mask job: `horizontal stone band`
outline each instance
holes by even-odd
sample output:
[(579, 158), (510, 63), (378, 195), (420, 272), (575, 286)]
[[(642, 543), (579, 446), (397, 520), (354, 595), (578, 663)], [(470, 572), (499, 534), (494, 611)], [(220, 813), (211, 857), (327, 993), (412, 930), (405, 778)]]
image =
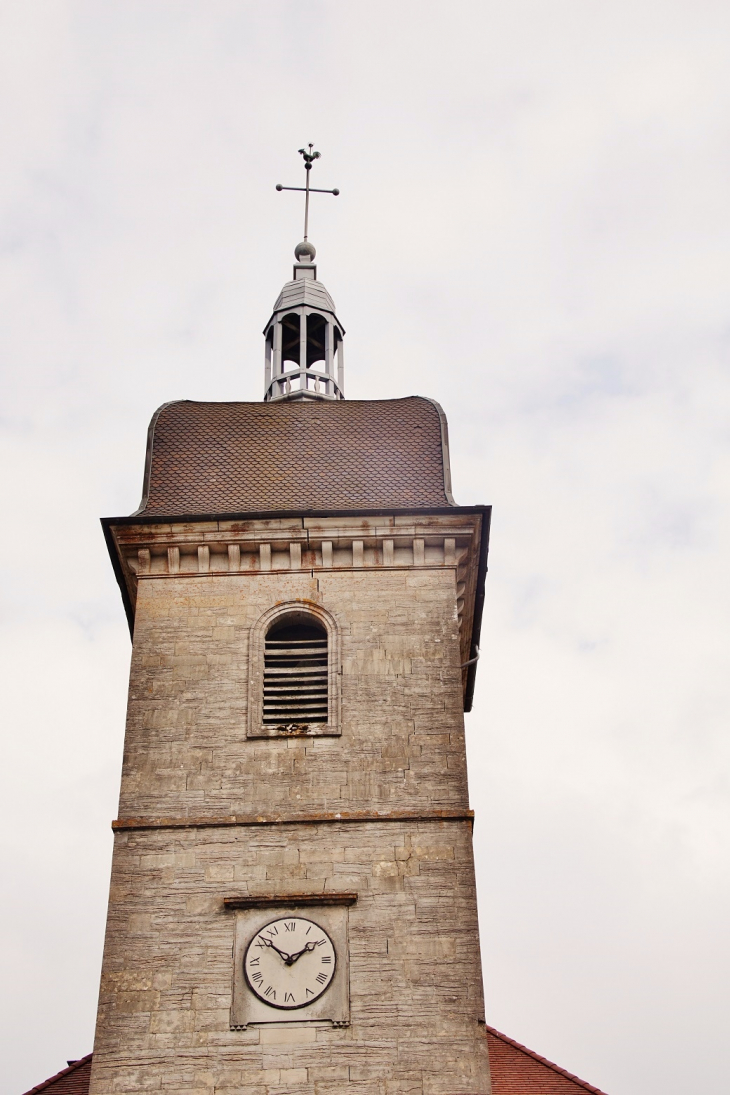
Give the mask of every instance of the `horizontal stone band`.
[(358, 896), (356, 892), (321, 892), (319, 893), (303, 893), (284, 895), (246, 895), (224, 897), (223, 902), (225, 909), (248, 909), (264, 907), (324, 906), (341, 905), (349, 906), (356, 903)]
[(215, 828), (266, 825), (348, 823), (400, 821), (468, 821), (473, 824), (474, 811), (459, 809), (405, 810), (394, 809), (379, 811), (343, 811), (314, 814), (280, 813), (249, 815), (232, 815), (216, 817), (151, 818), (147, 817), (125, 818), (114, 820), (111, 827), (115, 831), (203, 828)]

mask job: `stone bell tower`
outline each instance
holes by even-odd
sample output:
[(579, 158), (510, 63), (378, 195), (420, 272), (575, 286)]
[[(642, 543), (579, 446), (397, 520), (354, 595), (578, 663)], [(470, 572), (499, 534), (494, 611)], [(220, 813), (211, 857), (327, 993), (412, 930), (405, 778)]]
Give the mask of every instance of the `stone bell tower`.
[(456, 506), (451, 495), (446, 421), (439, 405), (426, 398), (344, 401), (342, 329), (329, 294), (316, 279), (313, 249), (299, 247), (293, 280), (284, 287), (265, 330), (267, 370), (263, 403), (170, 402), (155, 412), (149, 429), (142, 505), (134, 515), (102, 521), (133, 636), (126, 738), (90, 1095), (160, 1092), (214, 1095), (489, 1095), (490, 1081), (484, 1018), (463, 720), (473, 692), (489, 529), (489, 508)]

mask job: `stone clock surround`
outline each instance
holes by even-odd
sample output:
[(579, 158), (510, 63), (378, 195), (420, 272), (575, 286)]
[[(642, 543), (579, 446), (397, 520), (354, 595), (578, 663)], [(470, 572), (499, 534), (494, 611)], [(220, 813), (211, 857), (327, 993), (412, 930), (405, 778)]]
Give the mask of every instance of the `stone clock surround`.
[[(349, 921), (348, 909), (357, 899), (357, 893), (329, 893), (326, 901), (316, 894), (258, 899), (224, 899), (225, 908), (235, 911), (231, 1029), (244, 1029), (253, 1023), (279, 1026), (283, 1023), (322, 1022), (338, 1027), (348, 1026), (350, 1018)], [(248, 947), (271, 921), (302, 918), (320, 927), (332, 943), (335, 959), (332, 980), (320, 996), (295, 1010), (274, 1011), (252, 993), (244, 971)], [(297, 960), (297, 966), (310, 960), (307, 954)]]

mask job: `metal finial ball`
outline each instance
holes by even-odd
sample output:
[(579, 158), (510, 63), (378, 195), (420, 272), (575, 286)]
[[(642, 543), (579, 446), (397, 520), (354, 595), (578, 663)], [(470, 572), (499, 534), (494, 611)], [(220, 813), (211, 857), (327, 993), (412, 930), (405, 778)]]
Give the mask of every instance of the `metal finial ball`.
[(297, 262), (309, 262), (314, 261), (316, 254), (316, 250), (313, 244), (307, 241), (302, 241), (296, 246), (294, 254)]
[(283, 191), (283, 189), (284, 189), (282, 184), (276, 184), (276, 185), (275, 189), (278, 191)]
[(340, 192), (339, 189), (336, 188), (332, 190), (332, 194), (335, 196), (338, 196)]

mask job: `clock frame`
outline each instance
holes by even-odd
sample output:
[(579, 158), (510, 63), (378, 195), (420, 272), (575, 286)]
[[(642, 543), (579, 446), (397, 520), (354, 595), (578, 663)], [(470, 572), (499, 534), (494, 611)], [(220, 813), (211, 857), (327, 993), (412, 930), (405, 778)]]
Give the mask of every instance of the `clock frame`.
[[(356, 894), (302, 895), (300, 904), (294, 900), (287, 904), (283, 898), (225, 898), (225, 907), (235, 913), (233, 956), (232, 1001), (230, 1025), (232, 1029), (246, 1029), (249, 1025), (316, 1024), (348, 1027), (350, 1018), (349, 997), (349, 908), (356, 900)], [(281, 992), (292, 991), (290, 987), (279, 987), (279, 982), (267, 980), (266, 985), (251, 981), (247, 972), (262, 971), (261, 962), (251, 971), (247, 971), (246, 960), (252, 945), (265, 929), (281, 922), (302, 922), (315, 925), (328, 938), (331, 948), (333, 974), (319, 985), (321, 992), (301, 1006), (295, 992), (295, 1003), (278, 998)], [(302, 964), (312, 953), (305, 953), (295, 960), (294, 968), (307, 969)], [(290, 932), (278, 927), (278, 936), (300, 934), (298, 929)], [(276, 1000), (264, 993), (269, 984), (276, 993)], [(325, 972), (330, 963), (320, 964), (315, 973)], [(289, 956), (292, 952), (282, 945), (279, 949)], [(273, 954), (283, 967), (287, 966), (285, 960)], [(267, 972), (276, 972), (276, 967), (268, 965)], [(319, 950), (326, 956), (324, 944)], [(277, 935), (269, 936), (275, 942)], [(312, 927), (309, 938), (315, 933)]]

